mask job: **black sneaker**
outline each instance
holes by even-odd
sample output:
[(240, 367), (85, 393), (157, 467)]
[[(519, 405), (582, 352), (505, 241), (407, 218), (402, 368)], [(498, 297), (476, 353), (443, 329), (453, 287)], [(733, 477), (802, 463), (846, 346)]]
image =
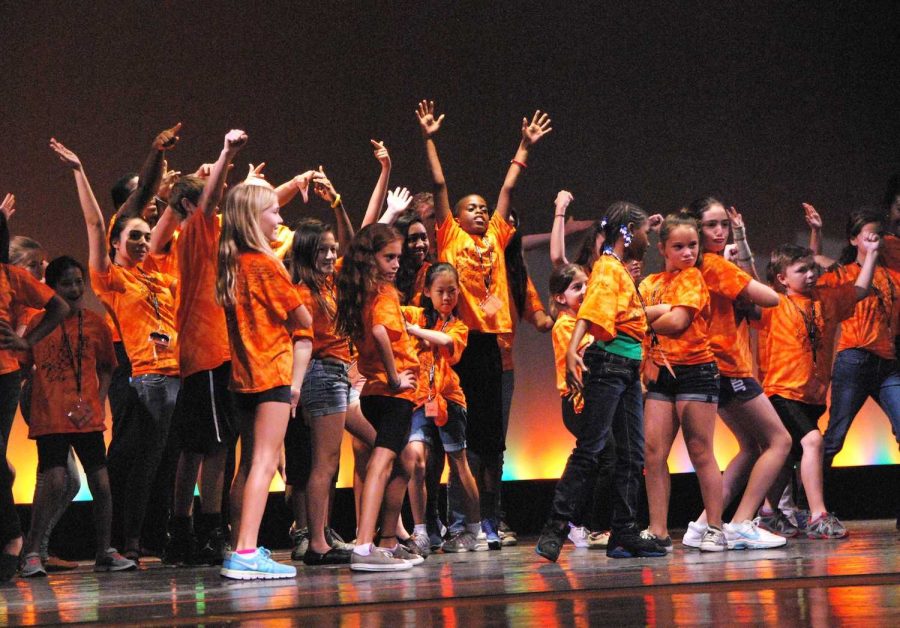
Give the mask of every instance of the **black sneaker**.
[(222, 565), (228, 545), (228, 541), (223, 527), (217, 526), (209, 531), (204, 537), (198, 540), (199, 551), (197, 553), (196, 559), (198, 564), (211, 565)]
[(607, 546), (607, 556), (613, 558), (652, 557), (663, 557), (667, 555), (667, 551), (652, 540), (642, 538), (638, 532), (633, 530), (626, 530), (612, 533)]
[(162, 564), (169, 566), (188, 566), (196, 563), (197, 543), (192, 531), (188, 528), (175, 527), (172, 531), (164, 549), (162, 557)]
[(334, 565), (341, 564), (350, 564), (352, 556), (351, 550), (333, 548), (325, 553), (319, 553), (308, 548), (303, 557), (303, 563), (309, 566)]
[(0, 552), (0, 582), (6, 582), (12, 579), (16, 574), (19, 563), (19, 557), (16, 555), (12, 555), (4, 552)]
[(540, 556), (555, 563), (559, 556), (568, 531), (568, 522), (549, 521), (544, 527), (534, 551)]

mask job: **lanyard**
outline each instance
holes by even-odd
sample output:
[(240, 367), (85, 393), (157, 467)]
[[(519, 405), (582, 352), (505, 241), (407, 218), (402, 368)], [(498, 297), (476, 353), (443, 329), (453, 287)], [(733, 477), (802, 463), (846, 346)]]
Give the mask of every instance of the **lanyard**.
[[(476, 252), (479, 258), (479, 264), (485, 287), (487, 292), (490, 292), (492, 282), (493, 264), (493, 250), (490, 243), (489, 236), (485, 235), (482, 239), (485, 244), (484, 252), (476, 243), (474, 246)], [(487, 272), (485, 272), (485, 268), (483, 256), (486, 252), (488, 259)]]
[(65, 320), (61, 324), (61, 329), (63, 338), (64, 346), (68, 355), (75, 377), (76, 383), (76, 390), (80, 401), (82, 397), (82, 368), (84, 345), (83, 316), (83, 312), (79, 310), (78, 315), (78, 332), (77, 353), (73, 351), (65, 326)]
[[(435, 388), (435, 375), (437, 356), (435, 355), (434, 346), (431, 350), (432, 354), (432, 361), (429, 370), (429, 386), (428, 401), (431, 401), (436, 396), (437, 392)], [(439, 331), (443, 333), (450, 319), (446, 319), (442, 323), (441, 327)]]
[(805, 313), (790, 296), (785, 297), (793, 306), (802, 319), (810, 345), (814, 365), (817, 361), (817, 352), (819, 348), (821, 339), (819, 329), (816, 320), (815, 303), (810, 299), (809, 310)]

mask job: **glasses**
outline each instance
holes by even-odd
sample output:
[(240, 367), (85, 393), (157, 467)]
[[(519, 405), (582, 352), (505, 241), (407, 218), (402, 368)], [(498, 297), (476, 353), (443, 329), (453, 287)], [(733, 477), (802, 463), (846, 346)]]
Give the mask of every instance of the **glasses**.
[(143, 232), (139, 230), (132, 230), (128, 232), (128, 237), (129, 241), (136, 242), (143, 240), (149, 243), (151, 240), (151, 232)]

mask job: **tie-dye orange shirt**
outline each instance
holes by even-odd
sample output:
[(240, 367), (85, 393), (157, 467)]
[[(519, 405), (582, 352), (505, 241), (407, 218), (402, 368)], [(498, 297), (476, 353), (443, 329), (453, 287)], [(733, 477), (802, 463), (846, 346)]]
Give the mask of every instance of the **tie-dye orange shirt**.
[(589, 333), (597, 340), (609, 342), (622, 333), (642, 343), (647, 329), (646, 320), (634, 281), (621, 262), (611, 255), (603, 255), (594, 263), (584, 300), (579, 310), (578, 318), (589, 322)]
[(745, 324), (737, 324), (734, 303), (738, 296), (752, 280), (751, 276), (734, 264), (715, 254), (708, 253), (703, 255), (700, 269), (710, 297), (710, 316), (708, 330), (709, 343), (721, 374), (725, 376), (737, 378), (752, 377), (753, 373), (752, 355), (750, 348), (749, 327)]

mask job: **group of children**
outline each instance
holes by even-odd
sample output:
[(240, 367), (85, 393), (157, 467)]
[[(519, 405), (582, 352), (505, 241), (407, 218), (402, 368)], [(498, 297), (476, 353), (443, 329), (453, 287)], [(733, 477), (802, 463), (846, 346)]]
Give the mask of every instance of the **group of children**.
[[(48, 553), (49, 534), (79, 487), (73, 452), (85, 469), (93, 498), (98, 571), (136, 569), (154, 505), (170, 513), (163, 563), (221, 565), (221, 576), (237, 579), (292, 578), (296, 568), (273, 560), (257, 540), (272, 478), (283, 469), (294, 515), (292, 558), (308, 565), (346, 564), (358, 571), (405, 571), (432, 552), (484, 551), (517, 541), (503, 522), (501, 478), (513, 385), (511, 347), (519, 318), (552, 335), (564, 425), (576, 438), (536, 552), (555, 561), (566, 537), (581, 546), (605, 547), (611, 557), (662, 556), (673, 550), (666, 523), (670, 490), (666, 459), (680, 425), (699, 480), (705, 509), (689, 527), (682, 543), (706, 551), (780, 546), (799, 529), (777, 509), (794, 460), (798, 461), (810, 509), (801, 529), (811, 537), (839, 538), (847, 532), (824, 505), (822, 470), (840, 448), (854, 414), (869, 394), (877, 397), (899, 431), (892, 404), (896, 289), (892, 258), (882, 264), (881, 217), (855, 215), (847, 255), (820, 277), (812, 251), (791, 245), (775, 249), (766, 285), (757, 279), (741, 216), (710, 197), (663, 219), (625, 201), (612, 204), (592, 226), (575, 264), (565, 258), (566, 211), (573, 195), (560, 191), (554, 207), (550, 317), (526, 273), (511, 197), (533, 148), (552, 128), (545, 112), (522, 120), (521, 135), (493, 211), (481, 195), (463, 196), (452, 209), (436, 143), (444, 118), (425, 100), (415, 109), (434, 190), (429, 196), (388, 189), (391, 161), (383, 142), (371, 141), (382, 170), (356, 233), (339, 194), (320, 166), (273, 187), (253, 164), (247, 177), (225, 193), (227, 174), (249, 137), (238, 129), (226, 134), (219, 158), (188, 176), (168, 169), (165, 155), (179, 142), (180, 123), (156, 136), (139, 175), (127, 174), (112, 192), (117, 210), (107, 225), (78, 156), (53, 138), (49, 147), (73, 173), (88, 237), (88, 269), (71, 257), (56, 258), (44, 269), (41, 248), (7, 236), (15, 200), (10, 194), (0, 207), (0, 262), (0, 383), (4, 451), (18, 402), (38, 449), (39, 469), (30, 529), (24, 540), (11, 498), (12, 470), (0, 464), (0, 577), (33, 576), (72, 566)], [(348, 545), (328, 525), (344, 429), (353, 436), (356, 539)], [(841, 424), (832, 419), (824, 443), (819, 431), (839, 323), (842, 331), (835, 367), (854, 375), (844, 382)], [(306, 201), (310, 190), (331, 206), (334, 225), (306, 217), (292, 230), (285, 227), (279, 210), (299, 194)], [(717, 412), (737, 437), (741, 449), (721, 475), (711, 445)], [(449, 531), (437, 516), (436, 495), (445, 457), (450, 462)], [(651, 231), (657, 233), (665, 270), (640, 280)], [(589, 521), (595, 502), (611, 501), (610, 534)], [(83, 306), (87, 276), (107, 312), (106, 320)], [(642, 532), (636, 524), (644, 470), (651, 523)], [(760, 382), (754, 378), (748, 330), (760, 328)], [(113, 436), (108, 453), (103, 444), (107, 395), (113, 417)], [(741, 495), (732, 523), (722, 523), (723, 507)], [(407, 495), (415, 527), (408, 533), (400, 513)], [(123, 552), (111, 548), (115, 510)], [(822, 221), (810, 206), (806, 215), (817, 236)], [(194, 485), (199, 485), (200, 511), (194, 514)], [(232, 463), (235, 441), (240, 441), (240, 461)]]

